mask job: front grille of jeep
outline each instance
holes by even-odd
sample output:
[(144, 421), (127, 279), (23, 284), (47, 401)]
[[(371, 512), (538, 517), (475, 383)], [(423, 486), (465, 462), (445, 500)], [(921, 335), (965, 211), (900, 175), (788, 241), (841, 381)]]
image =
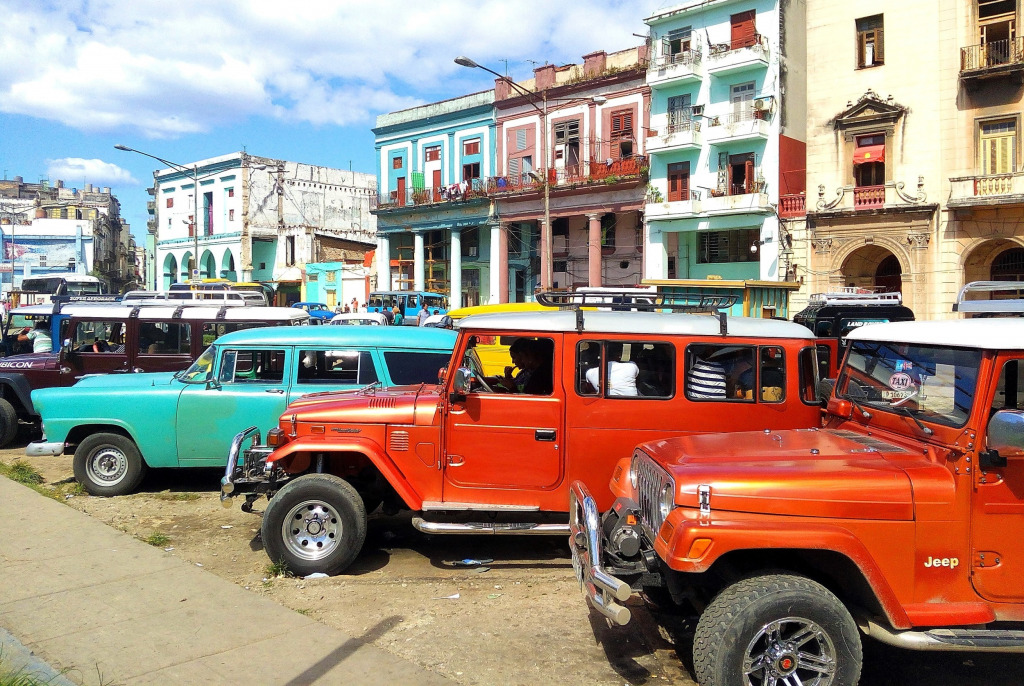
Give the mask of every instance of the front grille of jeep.
[(645, 454), (638, 451), (634, 456), (631, 468), (636, 477), (636, 494), (642, 521), (652, 534), (658, 531), (663, 521), (659, 509), (662, 491), (666, 483), (672, 484), (672, 479)]

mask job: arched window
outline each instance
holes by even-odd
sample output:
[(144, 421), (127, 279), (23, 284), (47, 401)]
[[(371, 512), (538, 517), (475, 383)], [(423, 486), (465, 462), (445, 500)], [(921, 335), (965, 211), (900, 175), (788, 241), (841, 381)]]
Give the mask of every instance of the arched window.
[(1024, 281), (1024, 248), (1017, 247), (1006, 250), (998, 255), (993, 262), (991, 268), (991, 280), (996, 281)]

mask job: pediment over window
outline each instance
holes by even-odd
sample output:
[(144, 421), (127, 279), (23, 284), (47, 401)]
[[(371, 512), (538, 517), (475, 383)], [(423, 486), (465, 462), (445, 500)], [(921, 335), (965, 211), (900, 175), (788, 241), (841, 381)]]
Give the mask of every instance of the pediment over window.
[(833, 120), (834, 128), (844, 132), (844, 136), (847, 140), (851, 140), (853, 136), (868, 130), (885, 131), (887, 136), (891, 136), (899, 119), (907, 112), (907, 108), (896, 103), (891, 98), (883, 99), (870, 89), (855, 103), (850, 103), (847, 109), (837, 115)]

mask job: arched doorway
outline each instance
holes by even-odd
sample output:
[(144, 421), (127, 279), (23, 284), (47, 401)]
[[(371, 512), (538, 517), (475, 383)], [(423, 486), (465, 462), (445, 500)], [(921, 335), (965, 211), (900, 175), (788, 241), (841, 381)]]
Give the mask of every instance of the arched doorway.
[(876, 245), (867, 245), (856, 250), (848, 256), (841, 267), (842, 285), (868, 289), (880, 292), (898, 292), (902, 290), (902, 281), (903, 267), (897, 256), (887, 249)]
[(203, 254), (200, 264), (200, 278), (215, 278), (218, 274), (216, 260), (212, 253), (207, 250)]
[(172, 254), (168, 254), (165, 258), (163, 265), (161, 276), (161, 289), (165, 290), (169, 289), (170, 285), (176, 282), (178, 267), (177, 262)]
[(229, 249), (224, 252), (221, 262), (221, 268), (219, 276), (232, 281), (238, 281), (235, 265), (234, 257), (230, 249)]
[(181, 259), (180, 268), (180, 272), (177, 281), (180, 282), (186, 282), (191, 278), (190, 273), (190, 266), (193, 262), (193, 253), (189, 252), (185, 252)]

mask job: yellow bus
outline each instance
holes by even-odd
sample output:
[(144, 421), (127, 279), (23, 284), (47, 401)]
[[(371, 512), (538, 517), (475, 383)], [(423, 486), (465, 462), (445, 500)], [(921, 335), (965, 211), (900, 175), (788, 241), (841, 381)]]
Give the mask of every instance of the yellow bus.
[[(500, 376), (504, 375), (505, 368), (512, 365), (509, 348), (512, 341), (501, 338), (496, 340), (495, 337), (480, 337), (475, 348), (486, 376)], [(549, 310), (558, 311), (556, 307), (545, 306), (535, 302), (514, 302), (473, 306), (458, 308), (447, 313), (457, 327), (459, 320), (467, 316), (485, 314), (493, 314), (509, 312), (529, 312)]]

